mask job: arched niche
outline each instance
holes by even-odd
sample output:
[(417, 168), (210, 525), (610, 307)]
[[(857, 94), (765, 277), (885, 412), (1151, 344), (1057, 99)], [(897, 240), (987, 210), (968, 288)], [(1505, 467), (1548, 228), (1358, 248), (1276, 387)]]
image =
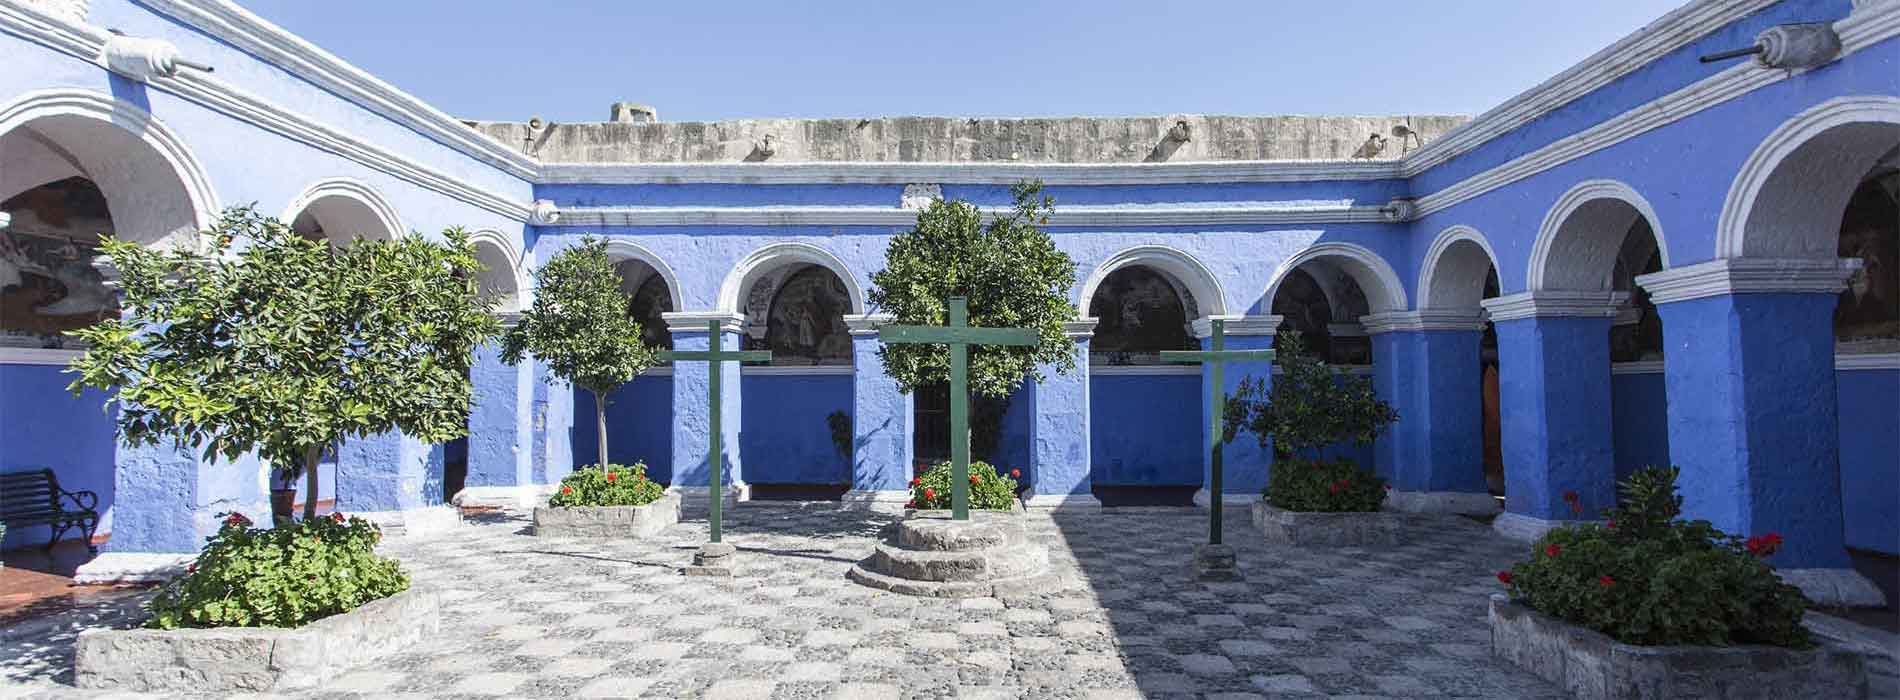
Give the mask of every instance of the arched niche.
[(1198, 349), (1198, 343), (1191, 333), (1190, 322), (1197, 317), (1195, 296), (1163, 271), (1144, 265), (1124, 265), (1096, 281), (1087, 300), (1087, 315), (1098, 320), (1089, 344), (1091, 364), (1107, 365), (1158, 364), (1160, 350)]
[(1589, 180), (1575, 185), (1557, 200), (1544, 219), (1532, 249), (1526, 278), (1529, 290), (1610, 291), (1613, 287), (1616, 262), (1630, 233), (1641, 223), (1653, 239), (1652, 244), (1662, 269), (1669, 266), (1666, 236), (1653, 208), (1647, 200), (1626, 184), (1612, 180)]
[(405, 231), (393, 207), (381, 194), (367, 184), (347, 178), (331, 178), (314, 183), (291, 201), (280, 218), (291, 226), (293, 230), (309, 238), (328, 240), (332, 245), (344, 246), (354, 239), (392, 240)]
[(1481, 300), (1486, 297), (1487, 282), (1495, 277), (1497, 258), (1490, 244), (1483, 234), (1470, 226), (1456, 225), (1443, 230), (1434, 240), (1420, 266), (1420, 277), (1417, 285), (1418, 307), (1422, 309), (1447, 310), (1479, 309)]
[(653, 251), (630, 241), (610, 239), (607, 244), (608, 256), (615, 261), (615, 268), (621, 279), (621, 290), (629, 297), (629, 313), (641, 327), (642, 342), (650, 346), (668, 349), (673, 347), (671, 332), (662, 314), (680, 310), (680, 300), (677, 279), (671, 267)]
[(502, 313), (517, 312), (525, 306), (522, 291), (527, 286), (523, 281), (519, 262), (520, 256), (508, 237), (495, 230), (481, 230), (470, 235), (470, 242), (474, 248), (477, 259), (484, 267), (477, 277), (478, 294), (497, 299), (495, 310)]

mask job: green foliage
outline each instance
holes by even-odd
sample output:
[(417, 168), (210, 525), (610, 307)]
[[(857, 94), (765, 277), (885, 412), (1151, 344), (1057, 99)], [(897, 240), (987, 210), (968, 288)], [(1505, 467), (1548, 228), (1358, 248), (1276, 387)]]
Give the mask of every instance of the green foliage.
[(851, 458), (853, 450), (853, 438), (851, 417), (843, 411), (833, 411), (825, 417), (830, 436), (835, 448), (839, 455), (847, 460)]
[(71, 333), (90, 345), (68, 370), (79, 375), (69, 389), (116, 389), (120, 432), (128, 444), (155, 444), (163, 437), (231, 460), (255, 449), (273, 466), (312, 465), (325, 447), (348, 437), (398, 430), (425, 442), (444, 442), (465, 435), (472, 388), (468, 376), (473, 350), (499, 331), (489, 300), (477, 297), (473, 281), (482, 267), (462, 230), (446, 230), (440, 243), (413, 234), (391, 241), (358, 239), (344, 250), (300, 236), (282, 223), (245, 207), (228, 210), (205, 236), (210, 251), (186, 247), (160, 251), (106, 237), (101, 248), (119, 272), (125, 315)]
[(1377, 512), (1388, 494), (1385, 480), (1369, 470), (1356, 466), (1352, 460), (1342, 458), (1326, 461), (1295, 456), (1276, 460), (1270, 471), (1270, 479), (1265, 491), (1265, 498), (1270, 505), (1286, 510), (1304, 512)]
[[(1067, 294), (1075, 282), (1075, 264), (1041, 229), (1053, 206), (1053, 199), (1041, 194), (1041, 184), (1018, 184), (1012, 188), (1015, 203), (1012, 211), (989, 222), (975, 205), (962, 201), (937, 201), (919, 214), (915, 228), (893, 238), (886, 253), (888, 267), (872, 275), (871, 305), (894, 315), (896, 323), (907, 325), (944, 325), (948, 318), (947, 300), (954, 296), (968, 297), (971, 326), (1035, 329), (1041, 342), (1035, 346), (974, 346), (970, 352), (969, 390), (978, 396), (1005, 397), (1026, 377), (1041, 379), (1037, 364), (1046, 362), (1065, 374), (1076, 366), (1076, 345), (1063, 333), (1063, 325), (1079, 316)], [(946, 346), (934, 344), (895, 344), (882, 347), (878, 353), (887, 371), (908, 391), (949, 379), (949, 354)]]
[(1318, 357), (1308, 353), (1298, 332), (1282, 333), (1282, 343), (1275, 360), (1282, 373), (1273, 377), (1270, 388), (1264, 388), (1265, 382), (1247, 378), (1228, 401), (1226, 439), (1231, 440), (1238, 427), (1245, 426), (1257, 435), (1263, 448), (1271, 442), (1278, 462), (1295, 453), (1344, 442), (1370, 444), (1384, 428), (1400, 418), (1395, 408), (1377, 397), (1369, 377), (1336, 374)]
[[(969, 504), (971, 508), (983, 510), (1011, 510), (1017, 502), (1016, 491), (1020, 470), (1013, 470), (1007, 476), (986, 462), (974, 461), (969, 464)], [(932, 466), (921, 475), (914, 477), (910, 485), (911, 499), (906, 505), (910, 508), (939, 510), (952, 508), (952, 463), (944, 460)]]
[(535, 302), (522, 315), (516, 326), (503, 335), (503, 358), (513, 364), (529, 354), (547, 365), (552, 374), (602, 397), (657, 363), (657, 351), (641, 343), (641, 327), (628, 314), (629, 301), (603, 240), (587, 237), (577, 246), (563, 250), (535, 271)]
[(212, 537), (185, 575), (168, 582), (148, 605), (152, 615), (146, 626), (161, 629), (223, 627), (297, 627), (406, 590), (410, 582), (395, 560), (376, 556), (373, 548), (381, 536), (378, 526), (364, 519), (332, 515), (267, 529), (250, 527), (251, 522), (239, 513), (226, 514), (222, 528)]
[(1706, 521), (1679, 520), (1681, 500), (1674, 487), (1678, 469), (1651, 467), (1630, 477), (1623, 485), (1624, 506), (1604, 512), (1607, 521), (1551, 530), (1534, 545), (1531, 558), (1498, 575), (1513, 597), (1544, 613), (1596, 630), (1625, 643), (1644, 645), (1706, 645), (1762, 644), (1800, 648), (1812, 645), (1801, 621), (1809, 602), (1797, 587), (1781, 582), (1765, 559), (1782, 543), (1779, 535), (1769, 533), (1744, 540), (1722, 532)]
[(644, 462), (638, 462), (630, 467), (610, 463), (600, 470), (591, 465), (577, 470), (562, 479), (560, 486), (549, 502), (550, 507), (591, 507), (644, 505), (660, 499), (665, 491), (661, 485), (647, 478)]

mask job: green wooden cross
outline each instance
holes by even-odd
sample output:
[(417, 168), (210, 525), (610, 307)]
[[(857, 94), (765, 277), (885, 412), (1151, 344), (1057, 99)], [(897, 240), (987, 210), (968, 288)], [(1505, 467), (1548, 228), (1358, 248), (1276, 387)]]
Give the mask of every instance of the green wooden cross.
[(1212, 387), (1210, 397), (1210, 505), (1209, 544), (1222, 545), (1223, 481), (1222, 453), (1225, 395), (1223, 384), (1223, 370), (1225, 363), (1232, 361), (1271, 361), (1275, 355), (1274, 350), (1224, 350), (1224, 320), (1214, 319), (1211, 323), (1211, 349), (1206, 351), (1161, 351), (1160, 356), (1163, 361), (1182, 363), (1202, 363), (1211, 369), (1210, 383)]
[(968, 520), (968, 466), (970, 454), (968, 419), (968, 348), (972, 345), (1036, 346), (1041, 341), (1033, 328), (981, 328), (967, 326), (967, 298), (953, 297), (948, 299), (949, 317), (947, 326), (884, 326), (879, 329), (880, 341), (893, 344), (945, 344), (949, 346), (951, 367), (950, 388), (951, 447), (953, 468), (952, 485), (953, 520)]
[(709, 351), (663, 351), (658, 354), (659, 359), (675, 361), (703, 361), (708, 363), (710, 448), (709, 452), (711, 509), (709, 517), (712, 542), (720, 542), (722, 538), (722, 513), (723, 507), (721, 417), (721, 369), (724, 361), (761, 362), (771, 360), (770, 351), (722, 351), (722, 334), (719, 320), (708, 321)]

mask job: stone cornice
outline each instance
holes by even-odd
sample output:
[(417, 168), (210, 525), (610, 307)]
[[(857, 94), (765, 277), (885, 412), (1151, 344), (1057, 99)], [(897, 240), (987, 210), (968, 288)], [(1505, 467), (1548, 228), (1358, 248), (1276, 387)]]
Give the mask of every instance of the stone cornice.
[(1249, 315), (1233, 315), (1211, 316), (1195, 319), (1190, 325), (1192, 335), (1197, 339), (1212, 337), (1212, 320), (1218, 318), (1225, 321), (1223, 329), (1225, 336), (1274, 336), (1284, 317), (1277, 315)]
[(1092, 337), (1094, 331), (1100, 320), (1092, 317), (1084, 317), (1074, 321), (1066, 322), (1062, 325), (1065, 336), (1074, 339), (1084, 339)]
[(1653, 303), (1662, 304), (1725, 295), (1755, 293), (1802, 293), (1837, 294), (1844, 289), (1846, 278), (1862, 264), (1856, 259), (1819, 258), (1807, 259), (1725, 258), (1638, 276), (1634, 280), (1648, 292)]
[(1628, 292), (1547, 290), (1514, 294), (1483, 300), (1481, 303), (1492, 321), (1505, 321), (1529, 318), (1573, 317), (1592, 318), (1613, 318), (1628, 296)]
[(744, 314), (714, 311), (692, 311), (690, 312), (665, 312), (660, 315), (667, 324), (669, 332), (677, 334), (682, 333), (706, 332), (710, 321), (721, 321), (721, 330), (730, 333), (742, 332), (746, 320)]
[(1399, 161), (1351, 160), (1303, 160), (1085, 164), (1057, 163), (963, 163), (839, 161), (835, 162), (779, 163), (543, 163), (538, 182), (549, 184), (667, 184), (690, 183), (762, 184), (803, 184), (807, 183), (908, 185), (917, 183), (1012, 184), (1027, 179), (1039, 179), (1050, 185), (1103, 185), (1395, 179), (1401, 177)]
[[(733, 226), (868, 226), (907, 227), (915, 224), (918, 211), (898, 208), (817, 206), (767, 206), (763, 207), (579, 207), (558, 209), (558, 219), (547, 225), (564, 227)], [(1063, 207), (1050, 215), (1048, 226), (1184, 226), (1273, 225), (1319, 223), (1392, 223), (1391, 206), (1291, 203), (1282, 205), (1207, 207), (1153, 206), (1100, 207)], [(1012, 213), (1006, 208), (984, 208), (984, 213), (994, 218)]]
[(1482, 330), (1484, 323), (1484, 313), (1478, 309), (1425, 309), (1414, 311), (1384, 312), (1361, 316), (1360, 321), (1368, 335), (1394, 332), (1453, 331), (1473, 331)]
[(887, 313), (867, 313), (865, 314), (846, 314), (842, 317), (851, 335), (875, 335), (878, 331), (878, 327), (890, 323), (895, 320), (895, 315)]
[(66, 366), (83, 354), (84, 350), (7, 347), (0, 347), (0, 365)]

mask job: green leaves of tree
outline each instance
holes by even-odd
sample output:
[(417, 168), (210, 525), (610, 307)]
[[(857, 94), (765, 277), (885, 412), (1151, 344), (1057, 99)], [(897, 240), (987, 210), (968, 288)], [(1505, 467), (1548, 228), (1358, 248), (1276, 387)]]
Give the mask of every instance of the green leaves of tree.
[(1251, 378), (1244, 381), (1228, 402), (1226, 434), (1231, 441), (1236, 426), (1246, 426), (1258, 435), (1263, 447), (1271, 441), (1277, 457), (1343, 442), (1370, 444), (1385, 427), (1399, 418), (1398, 412), (1378, 397), (1368, 377), (1335, 374), (1321, 359), (1307, 352), (1299, 332), (1283, 333), (1275, 362), (1282, 372), (1273, 378), (1270, 388)]
[[(1026, 376), (1041, 380), (1037, 363), (1048, 363), (1064, 374), (1074, 369), (1076, 346), (1064, 333), (1063, 324), (1079, 316), (1067, 293), (1075, 283), (1075, 264), (1040, 228), (1053, 208), (1053, 198), (1041, 194), (1041, 183), (1013, 186), (1014, 211), (984, 224), (982, 211), (968, 202), (938, 200), (919, 214), (915, 228), (892, 239), (886, 254), (888, 267), (872, 275), (871, 305), (894, 315), (897, 323), (911, 325), (942, 325), (947, 322), (947, 298), (967, 296), (972, 326), (1034, 328), (1041, 342), (1036, 346), (977, 346), (970, 354), (970, 390), (979, 396), (1006, 397)], [(885, 345), (878, 353), (885, 368), (907, 391), (949, 379), (948, 348), (938, 345)]]
[(641, 344), (641, 327), (629, 316), (627, 296), (621, 291), (621, 280), (602, 240), (587, 237), (579, 245), (562, 251), (535, 271), (537, 285), (534, 304), (522, 316), (518, 324), (503, 336), (503, 358), (512, 364), (531, 354), (547, 365), (553, 374), (603, 397), (658, 362), (656, 350)]
[(472, 386), (467, 378), (473, 350), (500, 330), (490, 311), (494, 301), (477, 297), (473, 281), (482, 267), (462, 230), (446, 230), (441, 243), (410, 235), (392, 241), (358, 240), (344, 250), (301, 236), (279, 221), (245, 207), (229, 209), (205, 235), (209, 249), (150, 249), (106, 237), (101, 246), (121, 275), (124, 315), (72, 333), (90, 346), (67, 370), (78, 375), (69, 388), (76, 393), (88, 387), (117, 390), (121, 433), (129, 444), (154, 444), (164, 437), (231, 460), (254, 449), (275, 466), (302, 465), (309, 449), (332, 445), (346, 437), (398, 430), (424, 441), (441, 442), (465, 435)]

